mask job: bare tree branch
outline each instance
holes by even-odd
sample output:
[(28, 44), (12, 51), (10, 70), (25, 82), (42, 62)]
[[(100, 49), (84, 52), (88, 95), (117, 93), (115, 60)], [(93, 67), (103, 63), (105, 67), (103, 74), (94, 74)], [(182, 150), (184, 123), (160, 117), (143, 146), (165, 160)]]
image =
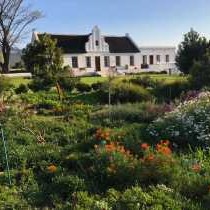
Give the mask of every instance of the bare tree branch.
[(1, 47), (4, 60), (4, 62), (2, 66), (3, 67), (3, 71), (7, 72), (9, 69), (9, 62), (10, 52), (12, 48), (24, 35), (29, 25), (38, 19), (42, 17), (42, 15), (40, 11), (33, 11), (30, 6), (25, 6), (24, 4), (24, 0), (0, 0), (0, 47)]

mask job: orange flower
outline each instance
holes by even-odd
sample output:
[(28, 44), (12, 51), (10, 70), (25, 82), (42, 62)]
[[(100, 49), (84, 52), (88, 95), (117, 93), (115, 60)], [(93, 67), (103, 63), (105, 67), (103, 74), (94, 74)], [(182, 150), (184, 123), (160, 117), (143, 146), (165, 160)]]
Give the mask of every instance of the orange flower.
[(192, 166), (192, 170), (195, 172), (200, 172), (201, 170), (201, 165), (199, 164), (195, 164)]
[(167, 140), (163, 140), (158, 144), (156, 146), (156, 151), (162, 154), (168, 156), (169, 154), (170, 156), (172, 152), (170, 148), (169, 147), (170, 142)]
[(47, 169), (49, 173), (55, 173), (57, 171), (57, 167), (56, 166), (52, 164), (53, 165), (48, 166)]
[(160, 144), (165, 146), (169, 146), (170, 144), (169, 140), (161, 140)]
[(150, 146), (146, 143), (142, 143), (141, 145), (141, 149), (146, 150), (148, 150)]
[(146, 157), (145, 158), (144, 160), (147, 161), (153, 161), (155, 158), (156, 157), (152, 154)]

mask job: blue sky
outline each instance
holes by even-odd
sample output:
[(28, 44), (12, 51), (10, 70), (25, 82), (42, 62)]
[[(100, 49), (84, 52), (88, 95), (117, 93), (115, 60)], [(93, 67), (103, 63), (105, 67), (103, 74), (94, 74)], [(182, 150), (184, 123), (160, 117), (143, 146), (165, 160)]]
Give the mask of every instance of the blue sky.
[(33, 5), (33, 8), (41, 10), (45, 16), (37, 22), (32, 25), (32, 27), (41, 32), (80, 34), (89, 33), (94, 25), (98, 25), (104, 34), (123, 35), (128, 32), (130, 34), (137, 44), (144, 46), (163, 45), (177, 45), (182, 39), (184, 33), (189, 31), (191, 27), (207, 37), (210, 38), (210, 0), (59, 0), (25, 0)]

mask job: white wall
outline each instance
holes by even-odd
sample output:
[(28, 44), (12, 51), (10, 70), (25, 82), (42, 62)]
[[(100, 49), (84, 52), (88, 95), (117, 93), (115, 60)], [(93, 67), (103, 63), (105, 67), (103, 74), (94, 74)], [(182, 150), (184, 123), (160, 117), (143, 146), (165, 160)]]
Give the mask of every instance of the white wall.
[[(109, 67), (105, 67), (104, 61), (104, 57), (107, 56), (111, 57), (110, 58), (110, 66), (112, 67), (116, 67), (116, 56), (120, 56), (121, 58), (121, 67), (125, 67), (127, 64), (129, 67), (129, 69), (140, 68), (141, 63), (140, 61), (140, 57), (141, 57), (139, 53), (118, 54), (104, 53), (88, 53), (84, 54), (65, 54), (64, 57), (64, 66), (70, 65), (68, 66), (72, 67), (72, 57), (76, 56), (77, 58), (78, 56), (78, 65), (79, 69), (80, 69), (86, 68), (87, 71), (94, 71), (95, 69), (95, 58), (96, 56), (100, 56), (101, 70), (107, 70), (108, 68)], [(87, 68), (86, 65), (86, 57), (89, 56), (91, 57), (91, 68)], [(130, 66), (130, 56), (134, 56), (134, 66)], [(79, 70), (77, 69), (72, 69), (75, 70)]]
[[(168, 70), (169, 68), (174, 69), (176, 68), (175, 64), (176, 48), (174, 47), (140, 47), (141, 54), (141, 58), (140, 59), (142, 64), (143, 62), (143, 56), (146, 55), (147, 57), (147, 64), (149, 64), (149, 68), (144, 70), (147, 71), (157, 71)], [(152, 65), (150, 65), (150, 61), (149, 59), (150, 55), (153, 55), (154, 57), (154, 64)], [(156, 56), (159, 55), (160, 55), (160, 62), (157, 62)], [(166, 59), (166, 55), (169, 55), (169, 61), (167, 64)]]

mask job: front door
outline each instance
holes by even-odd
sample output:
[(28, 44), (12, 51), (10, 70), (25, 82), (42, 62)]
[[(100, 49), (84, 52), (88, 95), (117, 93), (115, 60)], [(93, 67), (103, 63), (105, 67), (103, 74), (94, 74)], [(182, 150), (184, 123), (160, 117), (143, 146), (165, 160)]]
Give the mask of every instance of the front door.
[(100, 57), (101, 56), (96, 56), (95, 59), (95, 65), (96, 71), (101, 71)]

